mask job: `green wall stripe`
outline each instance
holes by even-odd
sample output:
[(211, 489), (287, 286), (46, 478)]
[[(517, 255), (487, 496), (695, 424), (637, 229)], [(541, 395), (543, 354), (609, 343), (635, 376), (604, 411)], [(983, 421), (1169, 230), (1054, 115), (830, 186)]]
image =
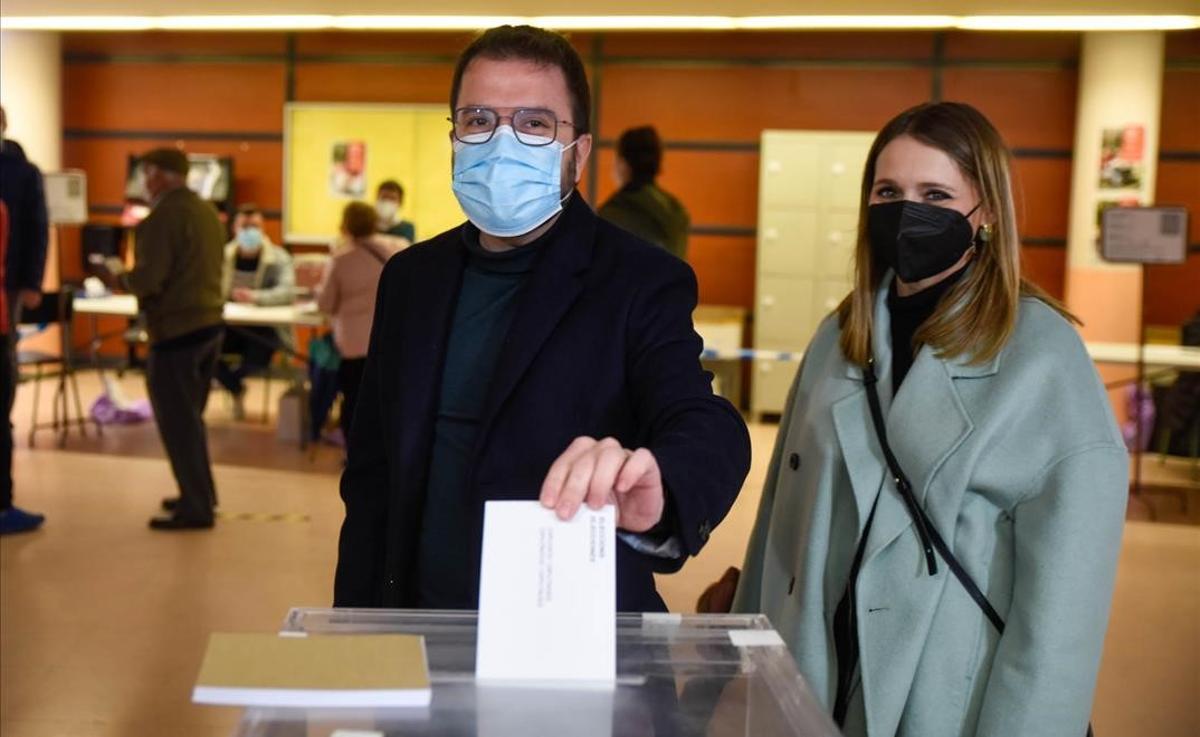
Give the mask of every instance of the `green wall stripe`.
[[(100, 203), (91, 203), (88, 207), (89, 213), (103, 215), (119, 215), (123, 213), (125, 208), (124, 204)], [(271, 209), (263, 208), (261, 211), (264, 219), (271, 220), (282, 220), (282, 211), (278, 209)]]
[(124, 140), (146, 139), (155, 140), (177, 140), (182, 139), (232, 141), (283, 142), (283, 133), (260, 131), (206, 131), (184, 130), (145, 130), (113, 129), (109, 130), (68, 128), (63, 131), (63, 139), (72, 140), (97, 139)]

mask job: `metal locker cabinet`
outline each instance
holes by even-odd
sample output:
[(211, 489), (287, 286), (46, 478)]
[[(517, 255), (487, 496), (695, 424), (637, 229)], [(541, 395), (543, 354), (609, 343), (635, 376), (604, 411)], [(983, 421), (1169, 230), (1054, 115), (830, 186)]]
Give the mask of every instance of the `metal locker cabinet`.
[(754, 348), (763, 351), (795, 353), (790, 359), (767, 356), (755, 360), (752, 384), (751, 409), (756, 416), (781, 413), (801, 354), (821, 321), (838, 305), (852, 285), (862, 171), (874, 134), (862, 132), (799, 131), (764, 131), (761, 142), (756, 295), (754, 325)]

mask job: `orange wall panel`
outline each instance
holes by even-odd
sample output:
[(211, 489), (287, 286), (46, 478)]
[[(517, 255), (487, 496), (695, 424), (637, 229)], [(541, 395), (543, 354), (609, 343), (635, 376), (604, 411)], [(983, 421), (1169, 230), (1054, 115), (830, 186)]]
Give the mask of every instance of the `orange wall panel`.
[(901, 110), (928, 99), (931, 75), (925, 69), (865, 69), (695, 68), (651, 68), (635, 65), (616, 64), (605, 66), (599, 126), (603, 136), (615, 135), (627, 127), (654, 121), (664, 139), (759, 141), (762, 130), (771, 128), (825, 130), (876, 130)]
[(1200, 161), (1159, 161), (1156, 191), (1156, 203), (1163, 205), (1179, 205), (1187, 207), (1189, 211), (1189, 243), (1200, 243)]
[[(678, 197), (691, 214), (693, 224), (755, 227), (757, 220), (758, 154), (752, 151), (746, 152), (668, 150), (664, 152), (663, 169), (659, 182), (662, 187)], [(604, 148), (593, 154), (592, 166), (597, 166), (598, 203), (603, 203), (616, 189), (613, 172), (616, 155), (614, 148)]]
[(1165, 55), (1168, 60), (1177, 59), (1193, 59), (1200, 58), (1200, 30), (1171, 32), (1167, 33)]
[(249, 131), (280, 132), (282, 123), (281, 110), (285, 94), (283, 64), (256, 63), (234, 64), (198, 63), (185, 65), (141, 63), (98, 64), (64, 64), (63, 71), (63, 126), (68, 129)]
[(1021, 247), (1021, 267), (1022, 275), (1046, 291), (1052, 296), (1061, 300), (1064, 295), (1066, 260), (1067, 250), (1061, 247)]
[(1180, 326), (1200, 310), (1200, 253), (1192, 252), (1184, 264), (1174, 265), (1149, 265), (1145, 266), (1143, 293), (1145, 321), (1149, 325)]
[(949, 31), (944, 34), (944, 55), (946, 59), (999, 60), (1076, 61), (1080, 55), (1081, 33), (1030, 32), (1024, 33), (983, 33), (968, 31)]
[[(458, 56), (478, 34), (465, 31), (416, 33), (357, 31), (320, 31), (296, 34), (296, 51), (299, 56), (314, 55), (399, 54), (431, 56)], [(586, 58), (593, 50), (594, 34), (580, 32), (566, 35), (577, 51)]]
[(296, 51), (298, 55), (410, 54), (436, 56), (458, 55), (470, 42), (475, 35), (469, 32), (425, 33), (353, 32), (322, 31), (296, 34)]
[(952, 68), (945, 70), (943, 78), (943, 99), (968, 103), (979, 109), (999, 130), (1010, 147), (1073, 148), (1077, 84), (1077, 73), (1073, 70), (1008, 70)]
[(225, 33), (221, 32), (189, 32), (185, 33), (158, 31), (144, 32), (111, 32), (63, 33), (63, 51), (69, 54), (242, 54), (284, 54), (286, 46), (286, 35), (281, 32), (268, 33), (250, 32)]
[(752, 310), (754, 300), (756, 253), (756, 240), (752, 237), (693, 236), (689, 239), (688, 260), (697, 274), (699, 293), (699, 302), (703, 304), (740, 306)]
[(403, 65), (342, 63), (301, 63), (296, 66), (296, 100), (301, 101), (407, 103), (433, 103), (447, 105), (453, 70), (450, 64)]
[[(282, 144), (277, 142), (192, 140), (183, 140), (183, 149), (187, 152), (232, 157), (234, 161), (235, 193), (238, 202), (254, 202), (264, 209), (278, 210), (281, 206)], [(88, 195), (90, 204), (119, 205), (124, 202), (124, 189), (128, 156), (171, 143), (158, 140), (115, 139), (85, 138), (64, 140), (63, 166), (83, 169), (88, 175)]]
[(1164, 71), (1160, 146), (1162, 150), (1183, 150), (1196, 151), (1200, 150), (1200, 69), (1168, 69)]
[(808, 33), (768, 32), (713, 32), (691, 33), (680, 32), (611, 34), (604, 37), (603, 52), (608, 56), (699, 58), (728, 57), (746, 58), (853, 59), (920, 59), (929, 57), (933, 48), (933, 34), (929, 32), (848, 32), (831, 31)]
[(1069, 203), (1072, 164), (1070, 158), (1017, 158), (1014, 163), (1014, 189), (1019, 233), (1024, 237), (1066, 238), (1068, 229)]

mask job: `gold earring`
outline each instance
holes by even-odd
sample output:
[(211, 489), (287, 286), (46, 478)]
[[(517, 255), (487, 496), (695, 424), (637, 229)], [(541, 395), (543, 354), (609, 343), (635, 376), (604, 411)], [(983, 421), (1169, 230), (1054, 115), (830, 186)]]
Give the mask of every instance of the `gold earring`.
[(993, 232), (993, 226), (989, 223), (985, 223), (980, 226), (979, 235), (979, 240), (984, 243), (988, 243), (992, 240)]

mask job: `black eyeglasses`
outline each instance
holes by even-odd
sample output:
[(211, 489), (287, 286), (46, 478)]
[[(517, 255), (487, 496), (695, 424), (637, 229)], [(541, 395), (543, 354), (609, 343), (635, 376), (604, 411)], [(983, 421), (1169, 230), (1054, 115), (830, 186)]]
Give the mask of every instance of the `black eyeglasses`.
[(558, 120), (554, 112), (550, 110), (537, 108), (525, 108), (514, 110), (511, 115), (501, 115), (494, 109), (482, 107), (463, 107), (455, 110), (452, 118), (447, 119), (453, 123), (453, 134), (456, 141), (473, 145), (486, 143), (490, 141), (501, 122), (505, 120), (509, 121), (518, 140), (523, 144), (531, 146), (543, 146), (552, 143), (557, 137), (557, 129), (559, 125), (574, 127), (572, 122)]

